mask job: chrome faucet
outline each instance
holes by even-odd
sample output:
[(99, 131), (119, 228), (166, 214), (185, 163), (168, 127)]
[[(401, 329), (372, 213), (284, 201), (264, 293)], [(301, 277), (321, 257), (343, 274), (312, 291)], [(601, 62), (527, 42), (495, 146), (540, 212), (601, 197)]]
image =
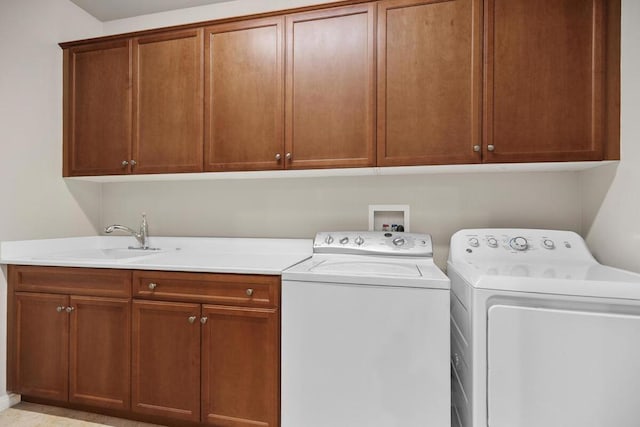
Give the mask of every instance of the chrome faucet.
[(142, 221), (138, 232), (126, 226), (115, 224), (105, 227), (104, 232), (108, 234), (113, 232), (115, 230), (119, 230), (124, 231), (130, 234), (135, 237), (141, 247), (135, 248), (130, 246), (129, 249), (142, 249), (146, 250), (149, 249), (148, 240), (148, 225), (145, 212), (142, 215)]

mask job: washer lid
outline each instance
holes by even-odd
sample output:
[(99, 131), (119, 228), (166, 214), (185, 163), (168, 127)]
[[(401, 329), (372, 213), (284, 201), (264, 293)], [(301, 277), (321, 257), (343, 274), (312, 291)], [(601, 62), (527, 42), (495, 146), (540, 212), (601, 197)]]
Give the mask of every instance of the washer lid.
[(580, 296), (610, 298), (635, 299), (640, 300), (640, 274), (626, 271), (592, 262), (573, 263), (567, 262), (524, 263), (475, 261), (450, 262), (448, 264), (448, 271), (463, 277), (465, 281), (475, 288), (522, 292)]
[(377, 256), (316, 254), (313, 257), (284, 271), (282, 275), (282, 280), (370, 285), (400, 287), (412, 287), (450, 289), (449, 280), (430, 258), (395, 257)]

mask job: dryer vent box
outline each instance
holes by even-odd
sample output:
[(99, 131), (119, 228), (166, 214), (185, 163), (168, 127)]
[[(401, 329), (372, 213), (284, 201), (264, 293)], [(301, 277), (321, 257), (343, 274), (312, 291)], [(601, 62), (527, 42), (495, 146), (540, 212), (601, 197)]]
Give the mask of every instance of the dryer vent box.
[(369, 231), (383, 231), (383, 227), (387, 225), (390, 232), (393, 225), (401, 225), (404, 229), (405, 232), (410, 232), (409, 210), (410, 211), (409, 205), (369, 205)]

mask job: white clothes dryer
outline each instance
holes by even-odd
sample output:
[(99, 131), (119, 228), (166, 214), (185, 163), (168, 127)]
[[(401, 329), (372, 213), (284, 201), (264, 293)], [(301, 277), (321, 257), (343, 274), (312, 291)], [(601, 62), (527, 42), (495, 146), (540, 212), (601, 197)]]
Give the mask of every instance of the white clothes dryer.
[(472, 427), (640, 427), (640, 275), (601, 265), (594, 259), (582, 238), (573, 232), (523, 229), (477, 229), (460, 231), (452, 236), (447, 272), (451, 282), (452, 426)]

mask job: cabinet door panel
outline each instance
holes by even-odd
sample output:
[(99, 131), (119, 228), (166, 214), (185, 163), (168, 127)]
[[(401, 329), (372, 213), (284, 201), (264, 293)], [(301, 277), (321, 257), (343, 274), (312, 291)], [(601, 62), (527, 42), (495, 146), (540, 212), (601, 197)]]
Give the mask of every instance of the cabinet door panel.
[[(592, 160), (602, 159), (604, 111), (604, 0), (487, 0), (486, 5), (486, 34), (485, 141), (485, 159), (489, 162), (517, 161)], [(495, 151), (487, 151), (488, 144), (495, 146)]]
[(131, 43), (127, 40), (122, 40), (75, 47), (65, 51), (65, 113), (64, 134), (65, 163), (64, 176), (121, 174), (128, 173), (129, 169), (122, 166), (122, 161), (130, 159), (131, 145)]
[[(68, 297), (61, 295), (42, 294), (15, 292), (15, 322), (16, 332), (15, 341), (16, 382), (19, 393), (30, 396), (60, 401), (66, 401), (68, 397), (68, 354), (69, 332), (69, 314), (64, 310), (68, 305)], [(56, 309), (62, 307), (61, 312)]]
[(379, 3), (378, 24), (378, 166), (462, 163), (477, 163), (481, 161), (481, 153), (474, 150), (474, 145), (480, 145), (481, 127), (481, 0), (390, 0)]
[[(283, 17), (270, 18), (219, 25), (205, 29), (206, 70), (205, 89), (206, 144), (205, 148), (206, 170), (235, 170), (282, 169), (284, 162), (284, 112)], [(280, 153), (280, 161), (275, 157)]]
[(203, 148), (203, 30), (196, 29), (149, 36), (134, 39), (133, 47), (135, 116), (134, 123), (134, 142), (133, 159), (138, 163), (132, 169), (134, 173), (202, 172)]
[[(200, 305), (164, 302), (149, 302), (134, 300), (132, 312), (132, 410), (139, 413), (162, 416), (181, 420), (200, 421)], [(190, 323), (189, 318), (194, 316), (194, 321)]]
[(286, 137), (286, 149), (293, 156), (286, 162), (286, 167), (295, 168), (369, 166), (375, 165), (374, 143), (375, 139), (375, 78), (374, 45), (375, 4), (363, 4), (353, 6), (287, 16)]
[(83, 297), (71, 296), (70, 305), (74, 309), (70, 314), (70, 337), (69, 402), (123, 410), (130, 408), (130, 329), (130, 300), (94, 297)]
[(277, 426), (279, 417), (279, 365), (280, 361), (279, 326), (279, 311), (267, 309), (236, 308), (204, 305), (202, 314), (208, 318), (202, 329), (202, 421), (211, 425), (236, 427)]

